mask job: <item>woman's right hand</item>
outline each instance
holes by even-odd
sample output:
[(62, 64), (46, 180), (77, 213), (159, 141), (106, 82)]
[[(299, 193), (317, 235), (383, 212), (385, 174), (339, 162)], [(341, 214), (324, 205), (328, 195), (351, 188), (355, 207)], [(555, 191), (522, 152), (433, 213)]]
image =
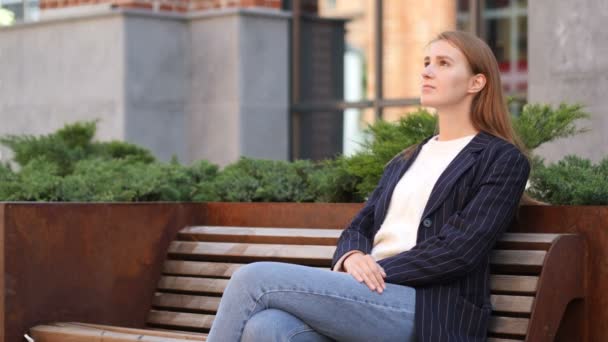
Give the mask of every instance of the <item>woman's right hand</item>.
[(373, 291), (375, 290), (381, 294), (386, 287), (384, 280), (386, 274), (383, 268), (373, 259), (371, 255), (358, 252), (349, 256), (344, 260), (343, 265), (344, 270), (355, 278), (359, 283), (363, 282)]

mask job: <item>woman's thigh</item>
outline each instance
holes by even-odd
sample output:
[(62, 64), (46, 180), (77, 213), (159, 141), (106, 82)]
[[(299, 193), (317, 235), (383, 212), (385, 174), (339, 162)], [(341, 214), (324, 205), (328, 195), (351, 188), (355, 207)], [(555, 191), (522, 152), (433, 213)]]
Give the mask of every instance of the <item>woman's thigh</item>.
[(382, 294), (370, 290), (366, 285), (355, 280), (350, 274), (292, 264), (275, 262), (258, 262), (244, 266), (235, 273), (227, 288), (235, 287), (253, 297), (251, 312), (272, 308), (282, 310), (298, 318), (320, 333), (339, 341), (413, 341), (414, 328), (415, 288), (392, 284), (388, 284)]

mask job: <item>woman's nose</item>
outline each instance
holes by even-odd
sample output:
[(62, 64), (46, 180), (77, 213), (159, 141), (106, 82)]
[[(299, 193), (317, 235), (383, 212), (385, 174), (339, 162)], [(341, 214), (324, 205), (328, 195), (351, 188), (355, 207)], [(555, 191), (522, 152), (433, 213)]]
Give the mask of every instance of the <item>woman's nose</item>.
[(421, 73), (421, 75), (422, 79), (426, 79), (431, 78), (433, 74), (432, 75), (432, 70), (430, 70), (430, 63), (429, 65), (424, 67)]

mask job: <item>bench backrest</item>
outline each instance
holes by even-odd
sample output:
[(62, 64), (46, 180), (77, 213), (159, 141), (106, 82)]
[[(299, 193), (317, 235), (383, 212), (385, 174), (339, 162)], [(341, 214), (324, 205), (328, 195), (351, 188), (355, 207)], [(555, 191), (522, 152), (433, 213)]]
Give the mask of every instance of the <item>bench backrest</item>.
[[(280, 261), (329, 269), (330, 264), (341, 229), (234, 227), (197, 226), (185, 228), (179, 232), (176, 240), (169, 247), (168, 255), (147, 322), (148, 327), (206, 333), (210, 328), (222, 294), (233, 272), (244, 264), (257, 261)], [(582, 298), (584, 294), (581, 281), (583, 273), (583, 242), (581, 237), (568, 234), (524, 234), (506, 233), (491, 252), (491, 301), (494, 308), (488, 335), (489, 341), (550, 341), (555, 334), (566, 306), (573, 298)]]

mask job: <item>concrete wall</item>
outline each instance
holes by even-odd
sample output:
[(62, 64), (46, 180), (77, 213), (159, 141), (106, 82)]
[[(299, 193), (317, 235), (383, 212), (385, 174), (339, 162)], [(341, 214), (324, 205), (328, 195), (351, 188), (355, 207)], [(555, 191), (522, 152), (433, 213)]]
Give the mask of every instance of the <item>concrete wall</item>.
[(578, 102), (584, 104), (592, 116), (591, 120), (582, 120), (577, 126), (591, 128), (590, 132), (541, 145), (535, 152), (544, 157), (549, 162), (556, 161), (568, 154), (576, 154), (596, 162), (608, 156), (608, 137), (605, 133), (608, 129), (608, 63), (608, 32), (605, 28), (605, 18), (608, 18), (608, 2), (601, 0), (570, 1), (564, 0), (537, 0), (528, 2), (529, 62), (529, 81), (528, 100), (532, 103), (542, 103), (557, 104), (561, 102), (573, 103)]
[(0, 63), (3, 67), (0, 73), (0, 135), (11, 134), (38, 134), (47, 133), (61, 127), (67, 122), (100, 118), (98, 137), (103, 140), (124, 138), (125, 129), (123, 124), (124, 110), (124, 41), (123, 18), (119, 16), (104, 16), (94, 20), (82, 19), (41, 23), (4, 28), (0, 29)]
[(125, 100), (124, 139), (150, 149), (161, 159), (168, 160), (174, 155), (181, 161), (190, 161), (186, 149), (188, 137), (186, 129), (188, 125), (186, 111), (188, 92), (190, 45), (187, 40), (189, 35), (187, 22), (173, 18), (141, 15), (127, 15), (124, 21), (125, 45), (125, 61), (124, 94)]
[(288, 35), (288, 17), (283, 14), (270, 14), (265, 11), (246, 10), (236, 12), (228, 11), (214, 15), (201, 15), (193, 17), (191, 23), (191, 67), (192, 73), (189, 108), (190, 122), (189, 154), (195, 159), (204, 157), (223, 165), (235, 160), (242, 155), (259, 158), (288, 160), (288, 108), (289, 104)]
[(130, 10), (110, 11), (97, 9), (97, 13), (16, 26), (0, 30), (0, 65), (9, 65), (0, 76), (0, 134), (38, 134), (49, 133), (67, 123), (82, 120), (100, 119), (98, 136), (99, 140), (120, 139), (150, 148), (160, 160), (168, 160), (174, 155), (183, 162), (206, 159), (223, 166), (243, 156), (286, 160), (288, 156), (288, 22), (289, 16), (276, 10), (252, 9), (223, 10), (194, 15), (157, 14)]

